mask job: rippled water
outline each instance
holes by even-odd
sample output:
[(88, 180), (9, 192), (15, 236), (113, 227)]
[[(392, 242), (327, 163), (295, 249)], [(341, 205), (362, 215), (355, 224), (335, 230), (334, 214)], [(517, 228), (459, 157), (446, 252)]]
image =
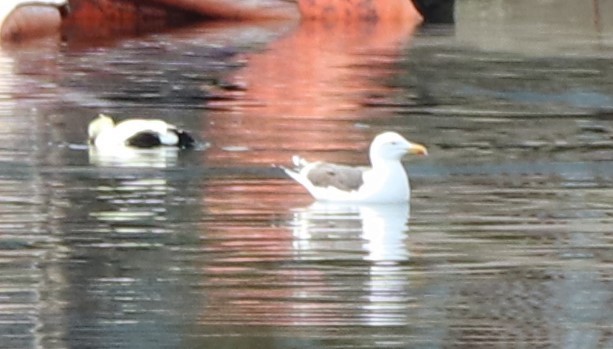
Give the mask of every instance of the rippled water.
[[(269, 25), (208, 25), (100, 43), (42, 41), (37, 44), (0, 53), (0, 348), (77, 348), (114, 347), (137, 348), (368, 348), (529, 346), (533, 347), (602, 348), (613, 346), (611, 327), (613, 220), (613, 88), (610, 65), (613, 49), (611, 33), (586, 26), (544, 21), (526, 36), (526, 23), (516, 19), (501, 23), (480, 18), (493, 9), (475, 0), (460, 3), (455, 27), (310, 27), (284, 23)], [(391, 128), (429, 147), (430, 157), (407, 159), (413, 189), (411, 205), (338, 205), (314, 203), (304, 191), (271, 165), (288, 163), (292, 154), (357, 164), (366, 161), (365, 152), (372, 135)], [(131, 115), (161, 117), (190, 129), (211, 147), (180, 153), (139, 153), (116, 157), (90, 153), (85, 142), (86, 123), (100, 111), (120, 117)], [(496, 41), (482, 33), (484, 27), (497, 36)]]

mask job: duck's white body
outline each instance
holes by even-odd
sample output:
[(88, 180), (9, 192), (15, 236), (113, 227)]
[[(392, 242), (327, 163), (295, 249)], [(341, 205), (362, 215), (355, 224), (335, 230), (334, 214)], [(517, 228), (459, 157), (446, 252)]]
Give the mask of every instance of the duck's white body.
[(182, 148), (190, 148), (194, 146), (195, 141), (189, 134), (173, 125), (160, 120), (136, 119), (125, 120), (116, 124), (113, 119), (105, 115), (101, 114), (99, 117), (91, 122), (88, 129), (90, 143), (97, 148), (105, 148), (109, 149), (119, 147), (151, 148), (163, 146)]
[(393, 132), (379, 134), (373, 141), (370, 148), (371, 167), (354, 167), (318, 162), (309, 162), (299, 157), (294, 156), (295, 169), (283, 169), (287, 174), (307, 189), (314, 198), (321, 201), (367, 203), (393, 203), (408, 202), (410, 198), (410, 189), (409, 180), (404, 167), (401, 162), (401, 158), (408, 153), (427, 154), (425, 147), (408, 141), (398, 134)]
[(14, 10), (22, 6), (48, 6), (58, 8), (68, 8), (68, 0), (0, 0), (0, 28), (1, 30), (5, 21)]

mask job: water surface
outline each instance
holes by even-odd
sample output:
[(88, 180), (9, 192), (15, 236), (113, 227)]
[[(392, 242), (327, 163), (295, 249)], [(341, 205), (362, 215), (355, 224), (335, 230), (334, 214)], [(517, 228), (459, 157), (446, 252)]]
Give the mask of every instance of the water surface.
[[(609, 64), (613, 53), (606, 21), (593, 28), (591, 11), (573, 27), (552, 19), (531, 27), (530, 45), (526, 44), (526, 17), (516, 18), (508, 1), (502, 11), (504, 21), (488, 20), (493, 8), (478, 1), (462, 1), (454, 27), (372, 26), (297, 26), (294, 22), (265, 25), (205, 25), (98, 43), (45, 41), (0, 55), (0, 348), (124, 347), (129, 348), (347, 348), (468, 347), (513, 346), (583, 348), (612, 347), (612, 260), (613, 88)], [(316, 203), (272, 164), (288, 165), (292, 154), (356, 164), (366, 162), (366, 150), (372, 137), (382, 130), (395, 130), (430, 148), (430, 157), (407, 159), (413, 191), (411, 205), (336, 205)], [(126, 158), (101, 157), (89, 152), (85, 138), (86, 124), (100, 111), (117, 116), (161, 117), (191, 130), (211, 147), (182, 153), (127, 154)], [(498, 35), (499, 42), (484, 34), (483, 27)]]

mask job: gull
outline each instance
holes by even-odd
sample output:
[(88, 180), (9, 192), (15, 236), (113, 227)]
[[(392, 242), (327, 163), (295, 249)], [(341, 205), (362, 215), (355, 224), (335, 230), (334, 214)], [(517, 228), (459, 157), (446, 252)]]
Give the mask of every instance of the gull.
[(410, 199), (410, 186), (408, 177), (404, 167), (401, 162), (402, 157), (407, 154), (414, 154), (427, 155), (427, 149), (422, 145), (410, 142), (396, 132), (385, 132), (376, 136), (370, 145), (369, 154), (371, 167), (355, 167), (318, 161), (310, 162), (296, 155), (292, 157), (295, 168), (282, 168), (288, 175), (304, 187), (317, 201), (365, 203), (407, 203)]

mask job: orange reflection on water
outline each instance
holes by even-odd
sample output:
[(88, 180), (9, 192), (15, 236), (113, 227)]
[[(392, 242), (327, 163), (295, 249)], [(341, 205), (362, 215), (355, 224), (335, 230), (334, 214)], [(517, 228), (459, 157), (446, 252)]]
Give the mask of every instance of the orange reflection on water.
[[(211, 105), (214, 109), (207, 115), (209, 124), (203, 136), (214, 145), (204, 153), (209, 166), (286, 164), (291, 154), (333, 150), (359, 150), (358, 155), (362, 158), (372, 136), (360, 133), (354, 125), (375, 117), (363, 106), (371, 97), (391, 95), (395, 92), (381, 83), (391, 72), (389, 64), (395, 62), (418, 23), (332, 22), (304, 22), (285, 36), (256, 53), (246, 56), (246, 65), (228, 78), (233, 85), (239, 87)], [(330, 321), (341, 322), (339, 317), (330, 317), (330, 313), (346, 313), (349, 309), (336, 309), (336, 303), (324, 308), (318, 300), (328, 292), (330, 281), (316, 268), (292, 268), (283, 264), (295, 259), (297, 253), (320, 258), (314, 251), (298, 249), (293, 231), (287, 227), (292, 218), (288, 205), (306, 206), (312, 201), (302, 188), (287, 180), (222, 179), (209, 181), (203, 196), (205, 216), (213, 218), (202, 226), (202, 242), (210, 261), (204, 267), (208, 301), (202, 323), (227, 324), (325, 324)], [(345, 321), (357, 321), (359, 314), (354, 314)], [(389, 114), (381, 113), (376, 118), (386, 118)], [(305, 293), (305, 286), (316, 291)]]
[(340, 205), (311, 202), (309, 198), (297, 192), (301, 189), (287, 181), (276, 179), (242, 179), (220, 178), (207, 180), (203, 197), (203, 217), (201, 233), (203, 288), (207, 301), (202, 311), (201, 324), (216, 325), (304, 326), (401, 324), (406, 322), (404, 301), (408, 296), (404, 285), (409, 277), (403, 265), (410, 258), (407, 243), (409, 205)]
[[(208, 116), (213, 123), (205, 132), (213, 147), (203, 153), (212, 161), (211, 168), (220, 163), (267, 165), (287, 162), (290, 153), (306, 151), (324, 151), (328, 149), (365, 149), (371, 137), (355, 132), (355, 123), (373, 117), (361, 107), (372, 95), (386, 95), (395, 92), (379, 83), (389, 75), (388, 64), (397, 60), (415, 26), (405, 23), (341, 23), (305, 22), (285, 37), (273, 43), (263, 51), (249, 56), (246, 66), (230, 78), (240, 86), (246, 86), (245, 91), (238, 91), (237, 98), (217, 105), (220, 109)], [(302, 323), (301, 315), (308, 314), (308, 320), (320, 324), (330, 319), (328, 313), (336, 310), (337, 302), (324, 309), (318, 300), (328, 292), (303, 293), (305, 282), (314, 290), (321, 290), (332, 281), (316, 268), (299, 269), (293, 268), (279, 269), (271, 268), (285, 261), (291, 261), (296, 253), (311, 254), (303, 245), (296, 249), (293, 233), (286, 223), (292, 217), (278, 216), (280, 212), (287, 212), (287, 205), (307, 205), (312, 200), (300, 187), (287, 180), (228, 180), (210, 181), (203, 196), (205, 213), (201, 230), (205, 278), (203, 283), (210, 301), (205, 320), (258, 323), (264, 318), (275, 324)], [(219, 147), (241, 144), (252, 151), (228, 153)], [(121, 212), (102, 215), (107, 219), (123, 219)], [(235, 287), (246, 283), (248, 287)]]
[[(418, 21), (391, 21), (387, 22), (361, 21), (303, 21), (294, 31), (259, 52), (246, 56), (246, 66), (238, 70), (229, 78), (234, 85), (243, 87), (224, 100), (211, 104), (216, 110), (208, 115), (211, 125), (205, 136), (216, 146), (207, 152), (209, 162), (215, 164), (258, 164), (287, 163), (290, 153), (315, 151), (359, 149), (366, 149), (372, 135), (363, 135), (356, 131), (355, 125), (369, 118), (374, 118), (362, 107), (372, 97), (393, 95), (394, 91), (380, 83), (391, 74), (390, 64), (396, 61), (417, 26)], [(231, 146), (237, 146), (248, 151), (226, 151)], [(375, 117), (379, 118), (388, 116), (384, 113)]]
[(290, 302), (283, 301), (294, 297), (295, 287), (278, 287), (284, 284), (293, 285), (306, 276), (289, 269), (285, 272), (277, 270), (278, 266), (293, 258), (293, 237), (285, 222), (291, 218), (290, 213), (285, 217), (277, 214), (285, 211), (289, 200), (293, 196), (291, 188), (283, 189), (283, 193), (279, 193), (279, 189), (289, 182), (277, 180), (254, 180), (221, 178), (208, 180), (203, 197), (203, 216), (209, 219), (202, 224), (201, 243), (207, 258), (203, 271), (206, 281), (204, 285), (208, 301), (203, 312), (203, 323), (219, 325), (235, 323), (252, 324), (291, 324), (295, 311)]

